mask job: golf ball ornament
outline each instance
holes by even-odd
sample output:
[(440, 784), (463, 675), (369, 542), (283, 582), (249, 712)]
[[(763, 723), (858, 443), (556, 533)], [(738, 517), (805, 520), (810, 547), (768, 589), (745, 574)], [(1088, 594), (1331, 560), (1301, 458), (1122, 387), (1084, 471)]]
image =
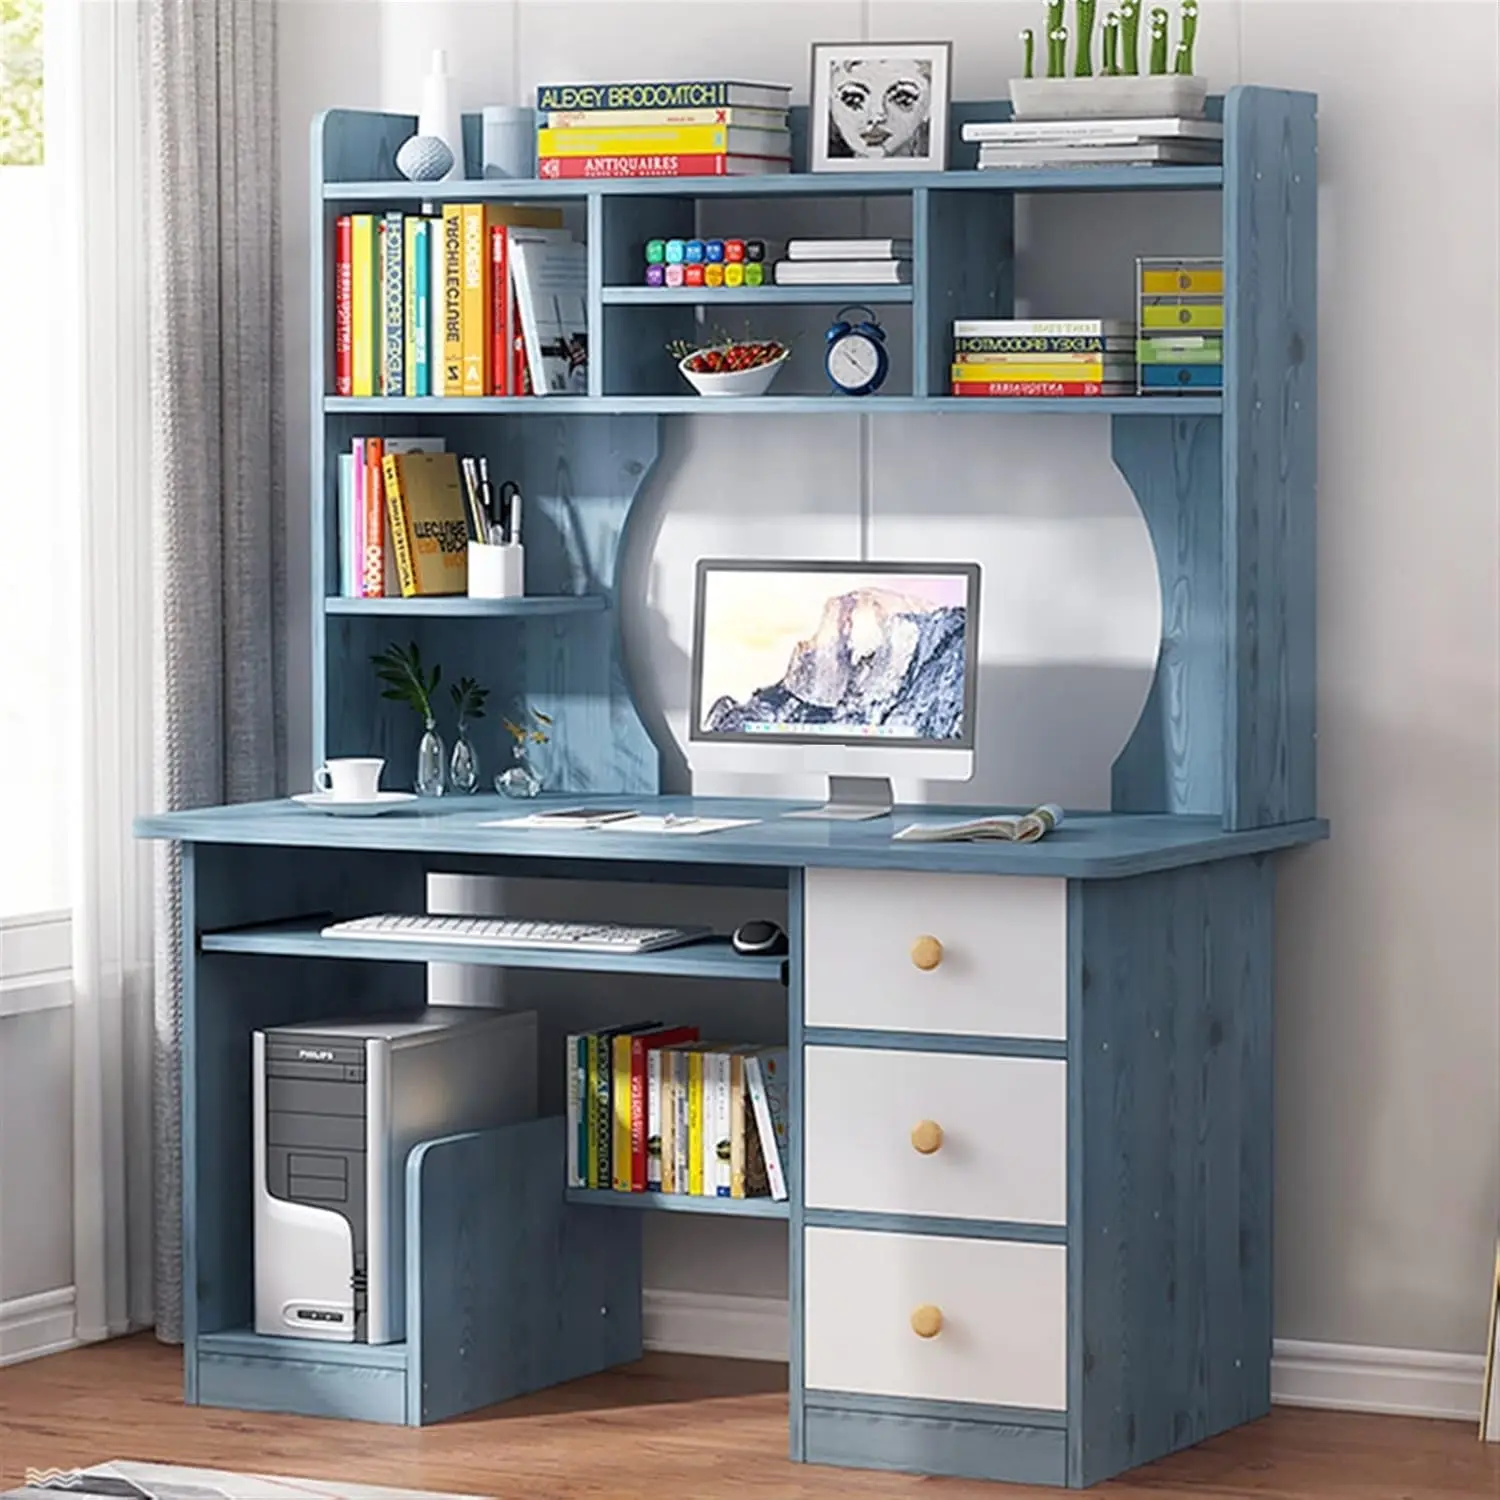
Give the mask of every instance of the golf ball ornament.
[[(882, 387), (889, 373), (890, 360), (885, 333), (872, 310), (862, 304), (841, 309), (826, 335), (825, 367), (834, 392), (857, 397), (872, 395)], [(861, 321), (851, 321), (851, 316), (864, 315)]]

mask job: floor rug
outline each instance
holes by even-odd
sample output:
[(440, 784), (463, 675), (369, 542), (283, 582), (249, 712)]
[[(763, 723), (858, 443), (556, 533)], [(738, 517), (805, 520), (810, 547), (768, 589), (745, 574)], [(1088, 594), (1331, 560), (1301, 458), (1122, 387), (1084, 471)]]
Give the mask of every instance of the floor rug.
[(0, 1500), (56, 1500), (63, 1494), (107, 1500), (485, 1500), (485, 1497), (448, 1495), (434, 1492), (361, 1485), (353, 1483), (251, 1474), (126, 1461), (113, 1461), (82, 1470), (27, 1470), (23, 1487), (2, 1492)]

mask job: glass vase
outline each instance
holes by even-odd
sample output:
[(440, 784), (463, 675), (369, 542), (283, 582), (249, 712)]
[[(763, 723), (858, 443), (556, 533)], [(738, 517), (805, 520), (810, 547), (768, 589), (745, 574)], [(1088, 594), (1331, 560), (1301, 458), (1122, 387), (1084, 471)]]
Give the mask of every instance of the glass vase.
[(471, 794), (477, 791), (480, 777), (478, 755), (468, 733), (467, 726), (460, 723), (449, 763), (449, 785), (455, 793)]
[(514, 764), (495, 778), (495, 789), (503, 795), (518, 799), (527, 799), (536, 797), (542, 789), (542, 778), (524, 754), (517, 753)]
[(415, 787), (417, 793), (422, 796), (440, 797), (447, 791), (447, 759), (444, 743), (437, 731), (434, 721), (428, 719), (418, 748)]

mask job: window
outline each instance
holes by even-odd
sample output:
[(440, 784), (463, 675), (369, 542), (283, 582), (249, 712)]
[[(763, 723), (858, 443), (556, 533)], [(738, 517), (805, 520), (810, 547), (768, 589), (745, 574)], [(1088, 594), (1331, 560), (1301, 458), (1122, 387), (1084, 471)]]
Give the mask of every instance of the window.
[(76, 353), (55, 318), (55, 300), (70, 294), (57, 243), (60, 201), (58, 170), (49, 163), (43, 108), (44, 8), (72, 0), (0, 0), (0, 225), (0, 326), (6, 333), (0, 362), (0, 768), (0, 781), (7, 793), (0, 808), (0, 920), (67, 909), (70, 904), (69, 857), (72, 792), (72, 695), (75, 683), (74, 530), (77, 497), (71, 480), (78, 374)]

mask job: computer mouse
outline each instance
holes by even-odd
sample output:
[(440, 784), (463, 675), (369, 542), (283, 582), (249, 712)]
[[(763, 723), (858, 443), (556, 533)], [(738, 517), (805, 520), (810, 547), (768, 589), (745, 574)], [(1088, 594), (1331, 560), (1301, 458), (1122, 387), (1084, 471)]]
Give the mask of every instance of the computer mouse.
[(784, 955), (787, 951), (787, 938), (783, 930), (775, 923), (764, 920), (752, 920), (741, 924), (732, 935), (732, 945), (736, 952), (747, 955), (764, 956)]

